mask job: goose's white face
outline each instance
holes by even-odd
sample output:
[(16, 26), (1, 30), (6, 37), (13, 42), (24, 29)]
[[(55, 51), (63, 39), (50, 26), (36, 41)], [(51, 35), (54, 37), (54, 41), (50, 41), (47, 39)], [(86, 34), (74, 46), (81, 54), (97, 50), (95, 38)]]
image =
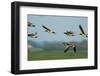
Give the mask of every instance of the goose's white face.
[(70, 46), (66, 46), (65, 49), (71, 46), (69, 45)]
[(68, 36), (73, 36), (73, 34), (68, 34)]
[(48, 33), (52, 33), (52, 31), (47, 30)]
[(77, 47), (74, 45), (72, 45), (72, 47)]
[(48, 31), (48, 33), (51, 33), (51, 31)]
[(65, 44), (64, 43), (64, 47), (65, 49), (69, 47), (69, 45)]
[(82, 31), (81, 33), (80, 31), (80, 35), (83, 35)]
[(34, 38), (34, 36), (31, 37)]
[(87, 36), (84, 34), (81, 35), (82, 38), (87, 40)]
[(34, 35), (30, 37), (34, 38), (37, 37), (35, 36), (37, 35)]

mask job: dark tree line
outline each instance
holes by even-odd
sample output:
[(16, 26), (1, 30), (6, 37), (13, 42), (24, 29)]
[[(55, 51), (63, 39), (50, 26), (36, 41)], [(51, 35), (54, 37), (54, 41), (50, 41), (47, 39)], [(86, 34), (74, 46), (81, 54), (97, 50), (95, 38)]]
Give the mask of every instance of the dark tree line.
[[(60, 50), (64, 50), (64, 46), (63, 46), (62, 42), (42, 42), (40, 43), (29, 40), (28, 39), (28, 44), (32, 46), (34, 48), (41, 48), (47, 51)], [(74, 43), (77, 47), (76, 46), (77, 50), (87, 50), (88, 48), (88, 44), (87, 40), (84, 40), (80, 42), (68, 42), (70, 43)]]

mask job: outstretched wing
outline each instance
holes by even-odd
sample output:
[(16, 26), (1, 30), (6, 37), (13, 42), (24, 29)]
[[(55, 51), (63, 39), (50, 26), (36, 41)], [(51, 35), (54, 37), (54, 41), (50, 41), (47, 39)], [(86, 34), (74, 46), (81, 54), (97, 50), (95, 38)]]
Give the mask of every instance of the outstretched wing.
[(79, 25), (79, 27), (82, 33), (85, 34), (85, 33), (81, 25)]
[(73, 47), (74, 53), (76, 53), (76, 47)]
[(68, 47), (64, 50), (64, 54), (65, 53), (69, 50), (70, 46)]
[(50, 31), (50, 29), (44, 26), (42, 26), (43, 28)]

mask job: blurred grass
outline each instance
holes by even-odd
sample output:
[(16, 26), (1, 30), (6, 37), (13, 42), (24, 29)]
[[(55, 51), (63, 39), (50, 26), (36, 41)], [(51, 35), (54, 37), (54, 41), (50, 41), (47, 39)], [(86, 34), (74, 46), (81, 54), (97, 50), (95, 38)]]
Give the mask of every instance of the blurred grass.
[(87, 58), (88, 56), (87, 51), (83, 50), (77, 50), (76, 54), (75, 52), (74, 54), (73, 50), (70, 50), (66, 53), (64, 53), (64, 50), (56, 50), (48, 51), (33, 49), (28, 49), (28, 61), (41, 60), (51, 60), (64, 59), (76, 59)]

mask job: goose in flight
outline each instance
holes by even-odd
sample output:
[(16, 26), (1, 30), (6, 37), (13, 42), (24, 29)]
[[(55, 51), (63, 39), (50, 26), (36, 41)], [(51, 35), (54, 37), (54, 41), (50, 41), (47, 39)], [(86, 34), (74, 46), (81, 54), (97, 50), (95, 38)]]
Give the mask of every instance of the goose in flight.
[(84, 35), (82, 36), (88, 37), (88, 36), (84, 31), (81, 25), (79, 25), (79, 27), (80, 31), (81, 31), (79, 35)]
[(76, 36), (73, 34), (75, 33), (71, 31), (68, 31), (64, 32), (65, 35), (70, 36)]
[(30, 22), (28, 22), (28, 26), (31, 27), (35, 27), (35, 25), (34, 25)]
[(49, 28), (43, 25), (42, 26), (45, 30), (45, 32), (51, 33), (55, 34), (56, 33)]
[(29, 33), (28, 36), (32, 38), (38, 38), (37, 33), (37, 32), (33, 33)]
[(74, 53), (76, 53), (76, 45), (67, 43), (63, 43), (65, 49), (64, 52), (65, 53), (71, 48), (73, 48)]

